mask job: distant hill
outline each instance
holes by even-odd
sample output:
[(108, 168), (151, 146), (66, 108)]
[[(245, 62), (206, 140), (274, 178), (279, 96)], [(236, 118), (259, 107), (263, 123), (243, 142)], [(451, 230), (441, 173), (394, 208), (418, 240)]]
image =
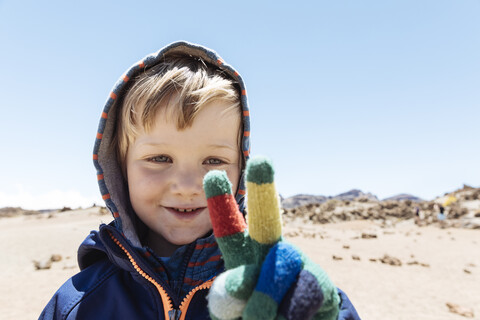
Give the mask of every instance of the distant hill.
[(4, 208), (0, 208), (0, 218), (3, 217), (11, 217), (23, 215), (29, 215), (38, 214), (39, 212), (40, 211), (32, 210), (26, 210), (19, 207), (2, 207)]
[(301, 194), (282, 199), (281, 197), (281, 206), (284, 208), (289, 209), (309, 204), (316, 203), (323, 203), (330, 199), (330, 197), (323, 196), (321, 195), (316, 196), (314, 195)]
[(414, 196), (410, 194), (399, 194), (397, 195), (383, 199), (383, 201), (395, 201), (410, 200), (416, 202), (420, 202), (424, 201), (424, 200), (418, 197)]
[[(355, 220), (375, 220), (384, 226), (393, 225), (401, 220), (414, 219), (414, 223), (421, 226), (434, 225), (441, 227), (455, 227), (480, 230), (480, 188), (474, 188), (467, 185), (462, 188), (427, 201), (408, 194), (401, 194), (379, 201), (376, 196), (369, 193), (364, 193), (357, 189), (351, 190), (333, 197), (300, 195), (285, 199), (287, 206), (302, 202), (307, 204), (295, 207), (283, 207), (283, 212), (284, 221), (299, 219), (305, 223), (332, 223)], [(439, 205), (443, 205), (445, 218), (441, 223), (438, 219)], [(320, 199), (323, 203), (315, 203), (315, 199)]]
[(340, 200), (354, 200), (358, 198), (365, 198), (373, 201), (377, 201), (379, 200), (376, 196), (371, 193), (365, 193), (358, 189), (353, 189), (351, 190), (337, 195), (333, 197), (333, 199)]
[(340, 200), (354, 200), (360, 198), (367, 199), (373, 201), (379, 201), (377, 197), (370, 193), (365, 193), (358, 189), (352, 189), (352, 190), (333, 196), (313, 195), (301, 194), (286, 198), (281, 198), (281, 204), (283, 208), (288, 209), (303, 206), (309, 204), (314, 204), (318, 203), (321, 204), (331, 199)]

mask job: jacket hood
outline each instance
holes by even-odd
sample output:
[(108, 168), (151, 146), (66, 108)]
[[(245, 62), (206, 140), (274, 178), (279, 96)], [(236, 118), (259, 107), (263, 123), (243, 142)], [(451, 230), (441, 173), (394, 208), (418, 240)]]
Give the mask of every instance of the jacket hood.
[[(236, 82), (240, 89), (241, 105), (243, 112), (243, 134), (241, 147), (245, 161), (248, 159), (250, 151), (250, 142), (249, 138), (250, 132), (249, 111), (245, 86), (241, 76), (233, 67), (226, 63), (215, 51), (199, 45), (183, 41), (173, 43), (146, 57), (133, 65), (121, 76), (114, 86), (107, 99), (101, 116), (93, 152), (93, 160), (97, 173), (99, 188), (107, 207), (113, 215), (115, 227), (135, 246), (141, 247), (141, 242), (137, 233), (140, 222), (130, 205), (128, 190), (127, 186), (123, 178), (121, 169), (115, 152), (112, 152), (111, 145), (115, 131), (116, 119), (122, 104), (123, 97), (137, 76), (162, 61), (163, 57), (173, 54), (178, 55), (187, 55), (200, 58), (222, 70)], [(243, 169), (237, 190), (236, 199), (241, 211), (244, 209), (244, 199), (245, 193), (244, 172)]]

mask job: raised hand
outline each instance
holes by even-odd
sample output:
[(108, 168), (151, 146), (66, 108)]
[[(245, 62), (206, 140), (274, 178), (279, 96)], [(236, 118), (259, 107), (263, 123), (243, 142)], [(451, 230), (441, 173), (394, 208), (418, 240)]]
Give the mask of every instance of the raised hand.
[(315, 319), (336, 319), (339, 311), (339, 299), (337, 290), (324, 271), (296, 248), (282, 239), (282, 225), (278, 196), (274, 183), (274, 171), (270, 161), (262, 156), (248, 160), (246, 172), (247, 186), (247, 209), (248, 231), (243, 215), (239, 211), (226, 173), (222, 171), (211, 171), (204, 177), (204, 186), (214, 233), (225, 262), (226, 271), (216, 278), (208, 296), (210, 314), (213, 320), (250, 319), (285, 319), (294, 320)]

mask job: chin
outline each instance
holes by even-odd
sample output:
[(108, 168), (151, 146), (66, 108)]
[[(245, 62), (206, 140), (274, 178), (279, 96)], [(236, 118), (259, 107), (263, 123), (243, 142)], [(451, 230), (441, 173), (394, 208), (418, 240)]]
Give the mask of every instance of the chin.
[(175, 245), (179, 245), (177, 246), (189, 244), (200, 238), (206, 237), (207, 236), (211, 234), (212, 230), (208, 230), (203, 233), (196, 234), (192, 234), (192, 232), (189, 233), (190, 236), (186, 237), (173, 237), (170, 239), (168, 239), (169, 242)]

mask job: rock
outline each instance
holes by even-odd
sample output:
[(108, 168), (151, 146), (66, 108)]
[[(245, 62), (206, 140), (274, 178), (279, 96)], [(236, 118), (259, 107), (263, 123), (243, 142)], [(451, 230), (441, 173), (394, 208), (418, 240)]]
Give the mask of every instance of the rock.
[(348, 245), (343, 245), (343, 249), (350, 249), (350, 246)]
[(41, 270), (50, 269), (52, 264), (52, 261), (49, 259), (44, 259), (46, 260), (36, 261), (38, 260), (33, 260), (34, 265), (36, 270)]
[(421, 263), (419, 264), (423, 267), (425, 267), (429, 268), (431, 266), (429, 264), (425, 263)]
[(356, 255), (352, 255), (352, 259), (355, 260), (360, 261), (360, 257)]
[(369, 261), (374, 262), (378, 261), (377, 260), (376, 258), (369, 258)]
[(406, 263), (408, 264), (406, 265), (417, 265), (420, 263), (417, 261), (411, 261)]
[(52, 254), (50, 258), (51, 261), (53, 262), (57, 262), (62, 260), (62, 256), (59, 254)]
[(379, 259), (382, 263), (387, 264), (394, 266), (401, 266), (402, 264), (402, 262), (397, 258), (390, 256), (387, 254), (386, 254), (381, 258)]
[(467, 269), (463, 269), (464, 272), (468, 274), (471, 274), (471, 271)]
[(447, 302), (446, 305), (448, 307), (450, 312), (453, 313), (469, 318), (473, 318), (474, 316), (474, 314), (473, 309), (463, 307), (457, 304)]
[(362, 239), (370, 239), (377, 238), (377, 235), (375, 234), (362, 233), (361, 236)]
[(333, 260), (338, 260), (336, 261), (340, 260), (343, 260), (343, 258), (335, 255), (332, 256)]
[(285, 237), (289, 237), (291, 238), (300, 236), (298, 235), (300, 234), (296, 231), (291, 231), (286, 233), (285, 232)]

